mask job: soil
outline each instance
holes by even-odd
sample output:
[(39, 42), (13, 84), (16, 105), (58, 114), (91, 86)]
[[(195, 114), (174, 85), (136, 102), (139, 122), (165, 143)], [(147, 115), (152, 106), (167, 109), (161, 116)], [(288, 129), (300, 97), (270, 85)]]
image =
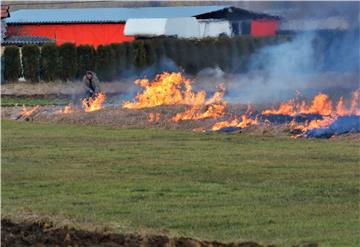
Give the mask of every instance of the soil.
[[(65, 227), (56, 227), (50, 222), (37, 221), (35, 222), (22, 222), (16, 223), (8, 219), (1, 219), (1, 246), (36, 246), (40, 247), (51, 246), (103, 246), (110, 247), (114, 246), (135, 247), (208, 247), (261, 247), (265, 246), (253, 242), (231, 243), (225, 243), (202, 241), (183, 237), (175, 238), (171, 238), (167, 236), (157, 235), (122, 234), (107, 232), (94, 232)], [(300, 245), (303, 247), (316, 247), (320, 245), (313, 243)], [(269, 246), (275, 247), (275, 245), (266, 245)]]

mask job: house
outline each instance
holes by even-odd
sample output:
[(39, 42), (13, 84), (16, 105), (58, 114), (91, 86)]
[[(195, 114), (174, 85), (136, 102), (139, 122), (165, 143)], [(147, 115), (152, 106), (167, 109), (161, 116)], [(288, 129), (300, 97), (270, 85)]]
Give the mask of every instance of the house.
[(25, 9), (12, 12), (11, 17), (7, 19), (8, 31), (9, 36), (34, 36), (47, 37), (59, 44), (67, 42), (75, 43), (76, 45), (89, 44), (95, 46), (131, 41), (140, 36), (161, 36), (166, 35), (189, 38), (200, 38), (209, 36), (214, 37), (222, 34), (229, 35), (249, 35), (260, 36), (275, 35), (277, 30), (279, 18), (265, 14), (252, 12), (229, 6), (185, 6), (183, 7), (152, 7), (130, 8), (84, 8), (62, 9)]
[(1, 41), (3, 41), (5, 39), (6, 35), (6, 29), (7, 31), (6, 27), (7, 27), (5, 19), (9, 17), (10, 17), (9, 8), (9, 6), (7, 5), (1, 5)]

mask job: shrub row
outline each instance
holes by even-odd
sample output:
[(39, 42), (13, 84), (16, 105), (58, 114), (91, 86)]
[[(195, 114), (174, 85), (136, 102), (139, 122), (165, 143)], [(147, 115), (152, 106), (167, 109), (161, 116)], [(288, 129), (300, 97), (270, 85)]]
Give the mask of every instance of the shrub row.
[(100, 45), (96, 50), (90, 45), (81, 45), (77, 47), (73, 44), (67, 43), (57, 46), (53, 44), (47, 44), (41, 47), (34, 45), (27, 45), (22, 48), (22, 59), (20, 59), (19, 47), (11, 46), (6, 47), (4, 54), (4, 75), (6, 81), (15, 81), (23, 75), (27, 81), (38, 82), (36, 81), (72, 80), (81, 78), (87, 70), (94, 70), (101, 80), (109, 81), (131, 75), (135, 73), (152, 67), (152, 71), (159, 72), (165, 69), (166, 65), (165, 59), (170, 59), (187, 73), (194, 74), (205, 68), (217, 66), (227, 72), (242, 71), (246, 69), (246, 64), (251, 54), (259, 47), (283, 41), (286, 37), (281, 36), (268, 38), (239, 37), (233, 38), (224, 37), (218, 38), (211, 38), (199, 40), (168, 38), (147, 39), (108, 45)]

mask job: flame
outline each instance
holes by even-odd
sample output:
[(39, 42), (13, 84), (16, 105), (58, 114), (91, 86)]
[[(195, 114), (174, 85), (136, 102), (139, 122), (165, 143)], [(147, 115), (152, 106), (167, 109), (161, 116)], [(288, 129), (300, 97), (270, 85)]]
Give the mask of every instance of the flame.
[(69, 104), (68, 105), (63, 108), (65, 109), (61, 109), (57, 111), (56, 112), (56, 113), (61, 114), (65, 114), (72, 113), (74, 111), (73, 106), (71, 103)]
[(160, 113), (150, 113), (148, 116), (148, 122), (156, 122), (160, 120)]
[(217, 118), (223, 116), (227, 103), (221, 99), (223, 98), (225, 91), (225, 87), (223, 83), (218, 86), (218, 91), (214, 93), (213, 97), (205, 101), (206, 95), (204, 91), (200, 100), (195, 102), (190, 108), (183, 112), (177, 114), (171, 119), (176, 122), (187, 120), (199, 120), (209, 118)]
[(341, 96), (334, 109), (333, 106), (327, 95), (322, 94), (318, 95), (320, 97), (315, 97), (310, 108), (306, 109), (302, 109), (301, 113), (306, 113), (304, 114), (313, 113), (317, 113), (323, 116), (323, 120), (313, 120), (305, 122), (305, 124), (298, 124), (293, 121), (289, 124), (290, 127), (301, 131), (303, 133), (292, 136), (296, 138), (301, 136), (308, 131), (312, 129), (329, 127), (337, 118), (338, 116), (355, 115), (360, 115), (359, 102), (359, 90), (355, 90), (352, 94), (351, 103), (349, 108), (347, 108), (343, 97)]
[[(301, 114), (318, 114), (324, 116), (338, 116), (359, 114), (360, 113), (358, 105), (359, 103), (359, 90), (355, 90), (352, 95), (351, 105), (349, 109), (346, 108), (343, 96), (342, 98), (341, 96), (335, 108), (328, 95), (320, 93), (313, 98), (311, 104), (307, 104), (304, 100), (300, 102), (298, 99), (292, 99), (286, 102), (280, 103), (278, 109), (273, 108), (271, 109), (267, 109), (262, 112), (263, 115), (276, 114), (282, 114), (286, 115), (295, 116)], [(299, 95), (298, 91), (296, 95)]]
[(229, 121), (224, 121), (216, 123), (212, 126), (212, 130), (215, 131), (217, 131), (223, 128), (228, 127), (245, 128), (251, 125), (258, 125), (258, 120), (257, 118), (253, 119), (246, 113), (245, 113), (241, 115), (241, 121), (238, 120), (238, 118), (234, 118), (233, 120)]
[(360, 115), (359, 102), (359, 90), (355, 90), (352, 94), (351, 102), (350, 107), (349, 109), (346, 108), (343, 97), (340, 97), (339, 101), (336, 107), (336, 111), (337, 115), (341, 116), (348, 115)]
[(136, 109), (160, 106), (161, 105), (188, 105), (191, 107), (183, 112), (177, 114), (171, 119), (176, 122), (187, 120), (198, 120), (208, 118), (216, 118), (223, 115), (227, 104), (222, 100), (225, 90), (224, 84), (220, 84), (217, 91), (211, 98), (207, 100), (205, 91), (194, 92), (191, 85), (191, 81), (183, 76), (181, 73), (171, 73), (165, 72), (160, 74), (152, 81), (145, 79), (135, 81), (136, 84), (144, 89), (142, 92), (137, 94), (135, 98), (136, 102), (126, 101), (124, 102), (122, 107), (129, 109)]
[(318, 128), (322, 128), (327, 127), (333, 122), (337, 119), (336, 118), (330, 117), (325, 117), (321, 120), (317, 120), (319, 119), (308, 121), (303, 125), (292, 125), (297, 129), (303, 131), (301, 132), (306, 132), (312, 129)]
[(136, 84), (144, 89), (143, 92), (136, 94), (136, 102), (126, 101), (124, 102), (122, 107), (129, 109), (138, 109), (158, 106), (163, 105), (176, 105), (178, 104), (195, 105), (199, 104), (205, 100), (206, 94), (204, 91), (196, 92), (198, 93), (193, 92), (190, 80), (186, 78), (180, 73), (172, 73), (164, 72), (164, 73), (157, 75), (154, 81), (149, 81), (148, 79), (136, 80), (135, 83)]
[(300, 114), (318, 114), (328, 116), (332, 114), (333, 112), (333, 108), (332, 103), (328, 96), (325, 94), (321, 93), (317, 95), (316, 95), (312, 101), (312, 103), (310, 106), (306, 106), (305, 102), (302, 102), (300, 109)]
[(82, 105), (85, 112), (91, 112), (99, 110), (102, 108), (103, 104), (105, 101), (106, 97), (104, 93), (101, 92), (97, 94), (94, 100), (91, 96), (87, 101), (87, 99), (83, 99), (82, 101)]
[(30, 109), (28, 109), (23, 105), (22, 109), (20, 113), (20, 116), (23, 117), (28, 117), (34, 113), (34, 112), (40, 108), (40, 106), (38, 105), (34, 107), (33, 107)]

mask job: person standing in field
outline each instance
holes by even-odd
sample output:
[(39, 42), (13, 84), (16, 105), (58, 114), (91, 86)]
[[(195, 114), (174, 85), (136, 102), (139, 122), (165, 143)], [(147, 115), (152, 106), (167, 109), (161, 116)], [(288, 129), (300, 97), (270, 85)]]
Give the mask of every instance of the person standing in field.
[(85, 86), (86, 90), (86, 95), (87, 99), (91, 98), (95, 98), (97, 94), (98, 94), (100, 89), (99, 84), (99, 80), (94, 72), (88, 70), (83, 78), (83, 82)]

